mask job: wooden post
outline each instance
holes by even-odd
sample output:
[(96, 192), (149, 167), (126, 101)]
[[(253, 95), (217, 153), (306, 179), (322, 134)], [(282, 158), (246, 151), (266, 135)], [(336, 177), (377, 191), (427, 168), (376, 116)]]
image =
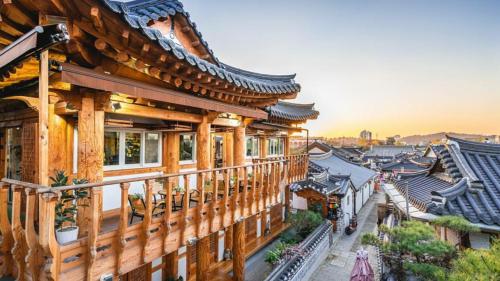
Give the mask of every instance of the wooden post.
[(223, 147), (225, 155), (224, 160), (225, 167), (229, 167), (233, 166), (234, 161), (233, 156), (234, 158), (233, 139), (233, 134), (229, 133), (224, 133), (224, 143)]
[(65, 118), (56, 114), (55, 113), (55, 104), (49, 104), (49, 128), (48, 132), (49, 140), (49, 167), (48, 171), (51, 176), (57, 170), (64, 170), (67, 174), (71, 174), (72, 170), (72, 165), (68, 165), (68, 159), (71, 154), (67, 151), (72, 151), (67, 149), (71, 148), (67, 144), (70, 142), (68, 136), (68, 124)]
[[(104, 143), (104, 112), (92, 94), (85, 94), (82, 98), (81, 109), (78, 113), (78, 178), (82, 179), (86, 179), (90, 182), (99, 182), (103, 180), (103, 165)], [(86, 236), (90, 217), (92, 211), (87, 207), (79, 207), (77, 219), (77, 222), (80, 229), (79, 232), (81, 236)], [(97, 206), (100, 220), (102, 210), (102, 192), (97, 199)]]
[(57, 202), (57, 196), (52, 193), (44, 193), (39, 195), (39, 241), (43, 251), (43, 264), (41, 267), (40, 276), (39, 280), (48, 280), (55, 281), (59, 280), (59, 269), (61, 264), (59, 252), (59, 246), (55, 236), (55, 206)]
[(197, 169), (200, 170), (210, 169), (211, 164), (210, 161), (210, 135), (211, 125), (208, 121), (208, 117), (206, 115), (202, 117), (202, 122), (197, 126), (196, 145)]
[(285, 156), (291, 155), (290, 154), (290, 137), (288, 134), (288, 136), (284, 138), (285, 142), (284, 150), (285, 154)]
[(261, 136), (259, 139), (259, 147), (260, 149), (259, 154), (260, 158), (266, 158), (267, 156), (268, 151), (267, 150), (267, 137), (265, 136)]
[(99, 217), (100, 209), (99, 211), (100, 198), (102, 198), (102, 187), (95, 187), (90, 190), (90, 212), (88, 230), (88, 240), (87, 271), (86, 280), (91, 281), (95, 280), (94, 273), (95, 263), (97, 255), (97, 240), (99, 232), (99, 224), (100, 222)]
[(236, 166), (240, 166), (245, 164), (245, 151), (246, 151), (245, 147), (246, 143), (245, 136), (245, 128), (244, 126), (240, 126), (235, 128), (234, 129), (234, 165)]
[(234, 244), (233, 249), (234, 254), (233, 257), (233, 280), (240, 281), (245, 280), (245, 262), (246, 256), (245, 233), (245, 221), (240, 219), (234, 226), (234, 236), (233, 240)]
[(42, 185), (48, 185), (48, 178), (49, 170), (48, 172), (49, 160), (49, 136), (48, 132), (49, 110), (48, 100), (49, 68), (48, 64), (49, 54), (47, 50), (40, 53), (39, 70), (39, 93), (38, 138), (39, 138), (38, 145), (38, 183)]
[(117, 256), (116, 263), (115, 270), (116, 268), (115, 274), (115, 278), (120, 278), (118, 277), (124, 274), (122, 269), (123, 255), (127, 242), (125, 236), (128, 225), (128, 193), (130, 185), (129, 183), (120, 183), (121, 193), (121, 197), (120, 218), (118, 231)]
[(201, 281), (209, 280), (208, 277), (209, 268), (210, 264), (210, 236), (207, 236), (197, 241), (196, 248), (197, 261), (196, 262), (196, 280)]
[(0, 272), (0, 276), (7, 276), (13, 273), (14, 262), (11, 251), (14, 242), (11, 225), (10, 224), (8, 214), (8, 197), (9, 185), (0, 182), (0, 231), (2, 234), (2, 240), (0, 246), (0, 251), (3, 256), (3, 260), (4, 264), (2, 268), (3, 272)]

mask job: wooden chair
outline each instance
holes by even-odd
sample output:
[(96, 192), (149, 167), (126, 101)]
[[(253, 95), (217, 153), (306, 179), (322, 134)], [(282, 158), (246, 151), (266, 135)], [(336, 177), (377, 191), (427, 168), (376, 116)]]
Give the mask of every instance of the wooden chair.
[[(128, 195), (128, 200), (132, 210), (132, 216), (131, 214), (130, 224), (132, 224), (133, 220), (134, 217), (138, 217), (142, 219), (144, 219), (146, 209), (146, 205), (143, 198), (141, 197), (140, 199), (136, 199), (135, 195)], [(164, 211), (162, 209), (154, 207), (152, 213), (153, 216), (161, 215)]]

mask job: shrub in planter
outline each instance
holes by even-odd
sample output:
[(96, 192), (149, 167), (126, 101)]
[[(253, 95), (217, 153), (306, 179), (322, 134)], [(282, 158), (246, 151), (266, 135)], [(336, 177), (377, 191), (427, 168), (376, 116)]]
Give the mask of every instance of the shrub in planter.
[[(88, 198), (88, 191), (85, 189), (76, 189), (74, 190), (68, 190), (62, 191), (59, 200), (56, 204), (55, 209), (55, 219), (56, 237), (59, 243), (64, 244), (76, 240), (78, 237), (78, 226), (75, 225), (76, 223), (77, 206), (88, 206), (82, 203), (83, 199)], [(55, 177), (49, 177), (53, 182), (52, 187), (64, 186), (68, 186), (68, 176), (66, 176), (65, 172), (61, 170), (62, 171), (56, 171)], [(72, 184), (76, 185), (88, 183), (87, 179), (73, 179)]]
[(289, 222), (293, 227), (298, 235), (303, 239), (316, 229), (323, 221), (321, 214), (311, 211), (299, 211), (295, 214), (292, 214), (289, 218)]

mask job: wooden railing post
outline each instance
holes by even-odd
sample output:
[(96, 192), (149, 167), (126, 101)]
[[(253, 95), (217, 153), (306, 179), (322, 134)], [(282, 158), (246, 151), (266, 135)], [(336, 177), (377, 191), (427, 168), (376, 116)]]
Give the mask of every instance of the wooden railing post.
[(240, 216), (245, 216), (245, 210), (248, 206), (247, 205), (247, 201), (248, 177), (248, 167), (244, 167), (243, 170), (243, 189), (242, 194), (240, 197)]
[(58, 197), (55, 193), (43, 193), (39, 195), (39, 239), (40, 245), (43, 251), (43, 264), (41, 267), (40, 276), (39, 280), (48, 280), (55, 281), (59, 280), (60, 258), (59, 249), (59, 245), (56, 240), (55, 235), (55, 208)]
[(188, 219), (189, 207), (190, 202), (189, 201), (189, 194), (190, 190), (189, 183), (189, 179), (188, 175), (184, 175), (183, 177), (184, 183), (184, 192), (183, 201), (182, 216), (182, 220), (180, 224), (181, 238), (181, 245), (185, 245), (186, 243), (186, 236)]
[(17, 270), (17, 280), (25, 280), (26, 268), (25, 258), (27, 254), (27, 246), (25, 238), (25, 233), (21, 221), (21, 204), (23, 187), (16, 185), (12, 185), (13, 196), (12, 201), (12, 231), (14, 240), (14, 244), (12, 250), (12, 255), (13, 255)]
[(38, 238), (37, 234), (35, 230), (35, 215), (37, 207), (36, 203), (36, 199), (37, 199), (35, 190), (30, 188), (25, 188), (26, 200), (25, 224), (25, 228), (26, 242), (28, 247), (28, 251), (25, 259), (26, 263), (27, 271), (33, 281), (39, 280), (39, 272), (41, 260), (41, 250), (38, 242)]
[(172, 186), (170, 177), (168, 177), (164, 179), (163, 188), (165, 192), (166, 196), (165, 201), (165, 211), (163, 215), (164, 226), (163, 239), (163, 248), (164, 254), (167, 254), (168, 252), (167, 246), (168, 242), (168, 235), (170, 234), (171, 230), (171, 226), (172, 202)]
[(120, 219), (118, 231), (118, 236), (116, 265), (115, 278), (118, 278), (125, 273), (122, 269), (123, 258), (123, 254), (125, 250), (126, 245), (126, 241), (125, 236), (128, 225), (128, 195), (130, 184), (128, 183), (120, 183), (121, 193)]
[(90, 215), (89, 220), (88, 237), (87, 241), (88, 245), (87, 270), (86, 281), (95, 281), (94, 272), (95, 264), (97, 253), (97, 240), (99, 232), (100, 225), (100, 198), (102, 195), (102, 187), (95, 187), (90, 189), (90, 207), (89, 211)]
[(210, 236), (207, 236), (197, 241), (196, 248), (197, 261), (196, 262), (196, 281), (204, 281), (209, 280), (208, 276), (210, 264)]
[(145, 183), (145, 212), (142, 224), (143, 234), (143, 246), (141, 256), (142, 262), (146, 263), (147, 259), (146, 257), (151, 235), (150, 230), (152, 219), (153, 206), (152, 199), (153, 194), (152, 190), (153, 186), (152, 180), (146, 180)]
[(195, 226), (196, 230), (195, 234), (199, 239), (201, 236), (202, 223), (203, 211), (205, 196), (205, 190), (204, 188), (206, 180), (205, 175), (204, 173), (198, 173), (197, 176), (197, 188), (199, 196), (198, 200), (196, 216), (196, 222)]
[(0, 277), (10, 275), (13, 273), (14, 263), (13, 257), (11, 251), (14, 243), (14, 239), (12, 234), (12, 230), (8, 215), (8, 199), (9, 185), (4, 183), (0, 183), (0, 231), (2, 235), (2, 238), (0, 246), (0, 251), (2, 255), (4, 264), (0, 273)]

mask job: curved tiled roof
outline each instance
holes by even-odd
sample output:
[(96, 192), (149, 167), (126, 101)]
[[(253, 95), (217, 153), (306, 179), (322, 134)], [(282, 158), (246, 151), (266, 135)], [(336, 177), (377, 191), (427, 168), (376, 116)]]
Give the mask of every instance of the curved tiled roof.
[(314, 103), (310, 104), (299, 104), (281, 101), (278, 101), (278, 103), (272, 106), (267, 107), (266, 110), (269, 114), (269, 119), (280, 119), (290, 121), (305, 121), (309, 119), (315, 119), (319, 116), (319, 112), (314, 109)]
[(395, 186), (401, 194), (406, 195), (406, 185), (408, 185), (409, 198), (415, 206), (423, 211), (425, 211), (427, 207), (431, 202), (432, 197), (431, 192), (436, 191), (444, 190), (449, 188), (453, 186), (453, 184), (444, 180), (438, 178), (432, 175), (429, 175), (427, 171), (421, 171), (416, 173), (410, 174), (401, 174), (398, 180), (395, 181)]
[(449, 189), (433, 192), (432, 194), (443, 198), (445, 203), (434, 203), (429, 209), (430, 212), (437, 214), (445, 214), (462, 215), (470, 221), (474, 223), (484, 223), (489, 225), (493, 224), (500, 225), (500, 145), (480, 143), (474, 142), (448, 137), (449, 142), (445, 149), (439, 152), (439, 156), (447, 173), (453, 178), (455, 185)]
[[(132, 28), (139, 30), (151, 40), (156, 42), (166, 51), (174, 55), (177, 59), (182, 60), (203, 72), (227, 81), (227, 82), (236, 86), (263, 94), (276, 95), (281, 95), (295, 93), (300, 91), (300, 85), (293, 80), (296, 75), (273, 75), (259, 74), (246, 71), (220, 63), (196, 27), (195, 23), (191, 21), (189, 13), (185, 11), (181, 2), (177, 0), (137, 0), (129, 2), (124, 2), (108, 0), (102, 0), (114, 13), (121, 14), (125, 22)], [(147, 25), (150, 21), (177, 15), (178, 13), (185, 17), (199, 38), (202, 44), (211, 55), (215, 63), (204, 60), (191, 53), (174, 39), (164, 35), (158, 30)]]

